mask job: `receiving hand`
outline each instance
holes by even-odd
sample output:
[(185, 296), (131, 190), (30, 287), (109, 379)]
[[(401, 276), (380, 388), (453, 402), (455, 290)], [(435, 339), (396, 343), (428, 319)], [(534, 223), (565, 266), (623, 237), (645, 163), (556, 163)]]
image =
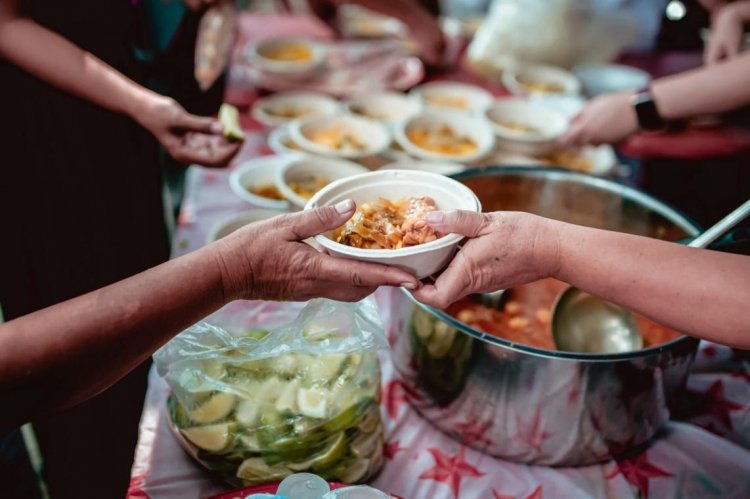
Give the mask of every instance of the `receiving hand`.
[(241, 146), (240, 142), (230, 142), (222, 135), (223, 127), (218, 121), (212, 118), (192, 115), (183, 109), (177, 102), (170, 98), (158, 95), (153, 95), (144, 100), (138, 112), (134, 117), (145, 128), (151, 132), (173, 158), (183, 163), (195, 163), (206, 166), (219, 167), (226, 166), (238, 151)]
[(737, 3), (732, 3), (720, 8), (712, 17), (710, 38), (704, 49), (704, 62), (710, 65), (735, 56), (739, 53), (744, 30), (744, 21), (737, 8)]
[(217, 255), (222, 271), (225, 296), (235, 299), (306, 300), (316, 297), (323, 297), (343, 301), (357, 301), (369, 295), (380, 285), (399, 286), (415, 289), (420, 285), (417, 279), (405, 271), (384, 265), (337, 258), (317, 251), (303, 241), (308, 238), (332, 230), (345, 224), (354, 213), (356, 205), (348, 199), (336, 205), (278, 217), (244, 227), (216, 243)]
[(418, 301), (443, 309), (459, 299), (473, 293), (497, 291), (534, 281), (552, 274), (558, 264), (559, 252), (557, 237), (546, 219), (526, 213), (516, 212), (499, 212), (482, 214), (465, 211), (435, 212), (426, 215), (430, 227), (445, 233), (457, 233), (469, 237), (448, 266), (432, 285), (424, 285), (412, 293)]
[(629, 99), (631, 94), (627, 92), (620, 92), (601, 95), (588, 102), (579, 113), (575, 116), (571, 122), (570, 128), (560, 141), (562, 147), (580, 146), (590, 144), (597, 145), (605, 143), (618, 143), (627, 138), (638, 130), (638, 122), (637, 117)]

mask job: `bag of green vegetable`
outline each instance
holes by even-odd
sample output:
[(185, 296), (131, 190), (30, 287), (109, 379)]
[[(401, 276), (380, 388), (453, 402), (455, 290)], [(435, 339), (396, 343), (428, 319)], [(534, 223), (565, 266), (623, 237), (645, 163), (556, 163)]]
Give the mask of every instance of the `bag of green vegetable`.
[(306, 305), (269, 302), (235, 302), (178, 335), (153, 355), (158, 371), (173, 391), (167, 401), (171, 426), (184, 448), (203, 465), (235, 485), (260, 484), (280, 480), (293, 473), (309, 471), (331, 481), (360, 483), (372, 477), (381, 467), (383, 460), (383, 432), (380, 417), (380, 373), (376, 350), (387, 346), (374, 302), (367, 300), (353, 304), (314, 299)]

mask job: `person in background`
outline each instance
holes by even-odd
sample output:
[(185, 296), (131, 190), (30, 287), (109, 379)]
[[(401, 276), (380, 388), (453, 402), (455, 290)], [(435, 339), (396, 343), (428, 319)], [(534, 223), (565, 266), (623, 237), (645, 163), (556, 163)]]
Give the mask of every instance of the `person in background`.
[[(139, 364), (174, 335), (230, 301), (238, 299), (305, 300), (316, 297), (345, 301), (356, 301), (368, 296), (380, 285), (401, 286), (414, 290), (419, 284), (415, 277), (402, 270), (383, 265), (336, 258), (316, 251), (305, 243), (304, 239), (340, 227), (355, 213), (355, 205), (350, 199), (335, 205), (283, 216), (249, 225), (214, 243), (114, 284), (0, 325), (0, 392), (5, 400), (0, 418), (0, 434), (29, 419), (74, 406), (104, 390)], [(116, 432), (124, 430), (113, 422), (109, 431)], [(78, 497), (92, 497), (83, 488)]]
[(704, 49), (704, 62), (710, 65), (737, 56), (740, 52), (744, 39), (744, 26), (750, 19), (750, 0), (740, 0), (732, 2), (727, 2), (723, 0), (700, 0), (701, 4), (710, 12), (711, 26), (710, 37)]
[(638, 236), (579, 226), (520, 212), (478, 213), (456, 211), (429, 213), (426, 218), (430, 226), (442, 232), (462, 234), (470, 238), (434, 283), (424, 285), (412, 293), (417, 300), (442, 309), (468, 294), (506, 289), (548, 277), (560, 280), (639, 313), (668, 327), (705, 339), (740, 348), (750, 348), (750, 317), (746, 311), (750, 298), (750, 256), (690, 248), (679, 244)]
[[(0, 3), (0, 107), (3, 111), (4, 164), (0, 168), (0, 224), (3, 228), (3, 243), (0, 248), (0, 304), (7, 321), (107, 285), (164, 262), (170, 254), (163, 214), (159, 145), (180, 162), (219, 166), (227, 164), (240, 147), (223, 139), (221, 126), (213, 119), (190, 114), (174, 100), (144, 88), (148, 69), (132, 54), (139, 3), (126, 0), (59, 2), (51, 0), (8, 0)], [(145, 387), (148, 367), (145, 363), (102, 395), (71, 410), (34, 422), (43, 458), (45, 480), (54, 499), (79, 496), (122, 497), (127, 488)], [(2, 496), (12, 497), (20, 476), (16, 468), (4, 462), (0, 469)], [(20, 497), (35, 497), (30, 490), (19, 492)]]

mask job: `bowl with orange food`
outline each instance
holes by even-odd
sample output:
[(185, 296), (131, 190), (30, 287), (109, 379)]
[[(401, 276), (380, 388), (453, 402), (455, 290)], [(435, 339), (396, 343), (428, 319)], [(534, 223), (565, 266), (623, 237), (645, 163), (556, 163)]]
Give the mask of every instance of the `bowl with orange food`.
[(391, 140), (391, 135), (388, 129), (381, 123), (365, 118), (349, 115), (317, 116), (293, 121), (289, 126), (289, 138), (305, 152), (324, 156), (352, 159), (361, 159), (377, 155), (387, 148)]
[(469, 163), (477, 161), (486, 156), (493, 148), (495, 139), (491, 127), (483, 117), (469, 115), (452, 111), (443, 111), (427, 110), (419, 115), (402, 122), (394, 129), (394, 136), (397, 144), (410, 155), (424, 160), (451, 161), (462, 163)]
[(244, 162), (236, 166), (229, 175), (229, 184), (232, 191), (238, 198), (257, 207), (275, 210), (288, 210), (290, 206), (289, 202), (276, 186), (276, 172), (289, 163), (304, 156), (293, 154), (258, 157)]
[(315, 241), (333, 256), (400, 267), (422, 279), (442, 269), (451, 259), (463, 237), (458, 234), (443, 234), (426, 224), (425, 218), (431, 211), (465, 210), (477, 212), (481, 211), (481, 205), (472, 191), (460, 183), (445, 176), (429, 172), (408, 170), (380, 170), (338, 180), (329, 184), (315, 194), (304, 208), (309, 209), (336, 204), (346, 199), (352, 199), (357, 205), (357, 210), (351, 219), (344, 225), (331, 232), (316, 236)]
[(330, 183), (336, 180), (368, 172), (367, 168), (351, 161), (335, 158), (308, 156), (289, 162), (284, 166), (276, 171), (276, 185), (282, 195), (295, 207), (299, 209), (304, 208), (308, 201), (320, 190)]
[(320, 67), (325, 59), (327, 50), (324, 43), (314, 39), (290, 37), (276, 37), (249, 44), (246, 49), (246, 58), (255, 68), (270, 76), (275, 76), (298, 79), (312, 76)]

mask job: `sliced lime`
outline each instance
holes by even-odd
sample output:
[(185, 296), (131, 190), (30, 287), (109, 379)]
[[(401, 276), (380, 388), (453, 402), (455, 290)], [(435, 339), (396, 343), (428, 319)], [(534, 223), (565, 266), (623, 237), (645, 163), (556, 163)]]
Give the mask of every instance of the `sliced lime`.
[(185, 437), (187, 439), (199, 448), (209, 451), (216, 452), (220, 451), (226, 447), (230, 441), (230, 427), (229, 423), (222, 423), (218, 424), (188, 428), (180, 430)]
[(236, 107), (225, 103), (221, 105), (219, 112), (219, 121), (224, 127), (224, 136), (231, 141), (244, 141), (245, 136), (240, 126), (239, 119), (239, 113)]
[(220, 420), (226, 417), (233, 409), (237, 398), (232, 393), (219, 392), (213, 395), (205, 402), (199, 406), (190, 413), (190, 419), (197, 423), (212, 423)]
[(342, 432), (333, 437), (333, 443), (325, 450), (311, 461), (312, 469), (319, 472), (330, 468), (338, 462), (346, 453), (348, 449), (346, 435)]

